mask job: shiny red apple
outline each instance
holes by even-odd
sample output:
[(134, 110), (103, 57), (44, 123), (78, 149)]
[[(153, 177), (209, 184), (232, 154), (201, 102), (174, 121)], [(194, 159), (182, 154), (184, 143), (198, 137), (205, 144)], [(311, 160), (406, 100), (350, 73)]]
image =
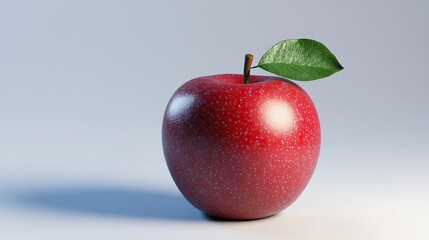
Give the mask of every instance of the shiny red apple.
[(295, 201), (309, 182), (317, 162), (321, 141), (319, 119), (313, 102), (303, 89), (296, 84), (283, 78), (267, 76), (250, 76), (248, 85), (243, 83), (243, 75), (226, 74), (196, 78), (187, 82), (176, 91), (168, 103), (163, 120), (162, 139), (165, 158), (170, 172), (179, 189), (189, 202), (202, 211), (212, 216), (231, 219), (256, 219), (273, 215), (283, 210)]

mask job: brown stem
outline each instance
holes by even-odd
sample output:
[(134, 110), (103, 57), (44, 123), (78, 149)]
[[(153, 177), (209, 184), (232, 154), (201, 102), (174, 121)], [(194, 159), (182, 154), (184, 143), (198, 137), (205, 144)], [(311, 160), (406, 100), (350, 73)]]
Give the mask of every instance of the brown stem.
[(249, 78), (251, 66), (253, 59), (253, 55), (251, 54), (247, 54), (245, 55), (244, 68), (243, 76), (244, 80), (244, 84), (248, 84), (249, 82)]

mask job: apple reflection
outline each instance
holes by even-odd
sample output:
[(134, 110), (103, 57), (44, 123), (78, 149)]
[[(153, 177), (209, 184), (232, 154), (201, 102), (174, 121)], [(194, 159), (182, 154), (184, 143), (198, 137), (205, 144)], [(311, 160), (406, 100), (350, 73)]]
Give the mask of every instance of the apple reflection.
[(168, 106), (167, 111), (167, 117), (174, 119), (180, 118), (183, 114), (186, 114), (188, 110), (195, 100), (195, 97), (192, 95), (187, 94), (183, 95), (179, 95), (173, 98)]
[(280, 132), (285, 132), (291, 130), (295, 127), (296, 121), (295, 114), (291, 106), (287, 103), (280, 100), (275, 100), (273, 101), (267, 101), (264, 105), (262, 109), (263, 113), (263, 117), (269, 128), (275, 131)]

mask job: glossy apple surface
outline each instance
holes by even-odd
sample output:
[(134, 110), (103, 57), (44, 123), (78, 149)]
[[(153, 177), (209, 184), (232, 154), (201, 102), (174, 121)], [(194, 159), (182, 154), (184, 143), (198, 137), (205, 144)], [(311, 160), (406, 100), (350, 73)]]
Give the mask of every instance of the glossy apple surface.
[(296, 84), (278, 77), (258, 76), (250, 76), (250, 84), (243, 84), (243, 75), (226, 74), (196, 78), (187, 82), (176, 91), (168, 103), (164, 116), (162, 130), (162, 137), (164, 153), (169, 170), (177, 186), (188, 201), (203, 212), (216, 217), (232, 219), (254, 219), (266, 217), (278, 213), (294, 202), (308, 184), (316, 165), (320, 147), (320, 127), (317, 113), (312, 101), (305, 91)]

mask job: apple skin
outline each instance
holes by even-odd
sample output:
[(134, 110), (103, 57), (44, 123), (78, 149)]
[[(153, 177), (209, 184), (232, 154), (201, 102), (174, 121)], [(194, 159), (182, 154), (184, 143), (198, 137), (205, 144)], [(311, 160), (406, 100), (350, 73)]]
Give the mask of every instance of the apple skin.
[(286, 208), (296, 200), (308, 183), (314, 171), (319, 153), (321, 140), (319, 119), (313, 102), (303, 89), (291, 81), (277, 77), (267, 76), (250, 76), (249, 84), (243, 84), (243, 75), (233, 74), (223, 74), (196, 78), (185, 83), (174, 93), (167, 106), (164, 116), (162, 128), (162, 140), (165, 159), (172, 177), (180, 191), (192, 205), (209, 215), (220, 218), (242, 220), (264, 218), (275, 214)]

